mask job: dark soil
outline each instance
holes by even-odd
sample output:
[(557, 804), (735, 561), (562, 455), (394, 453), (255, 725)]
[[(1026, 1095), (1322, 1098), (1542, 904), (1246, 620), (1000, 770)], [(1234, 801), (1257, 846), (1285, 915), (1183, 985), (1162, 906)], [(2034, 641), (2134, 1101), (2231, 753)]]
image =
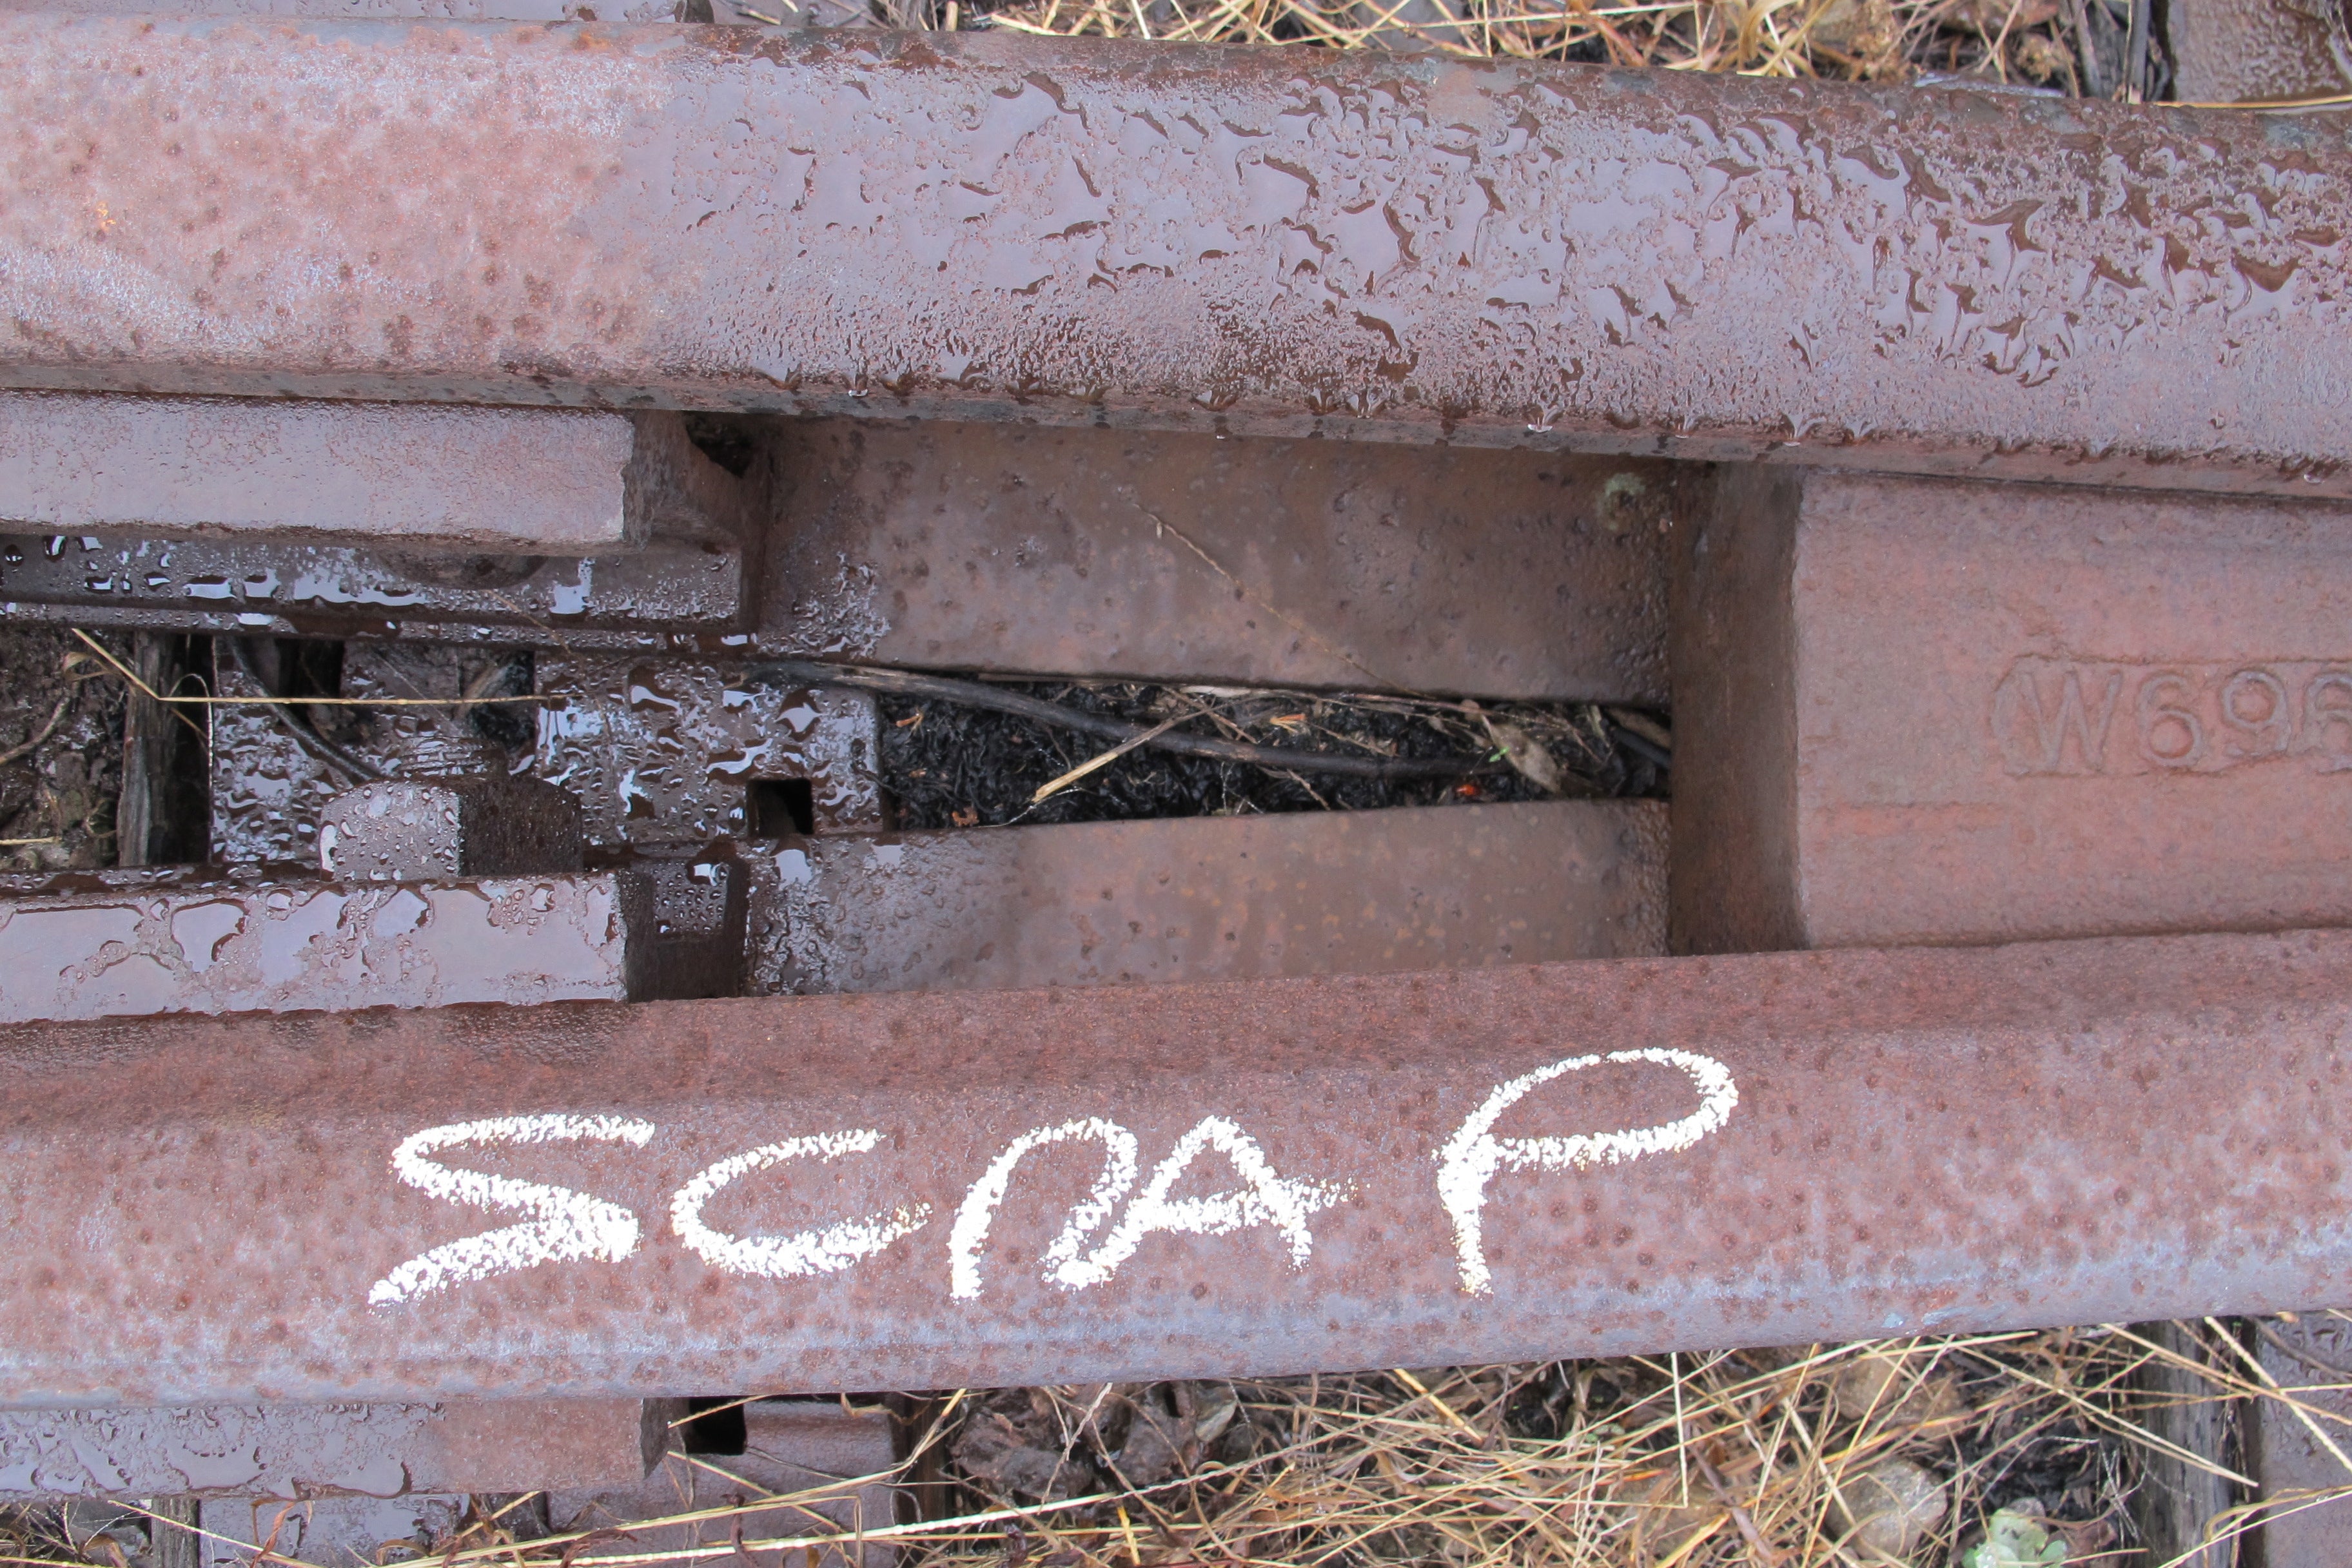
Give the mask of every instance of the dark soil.
[(1540, 743), (1561, 769), (1565, 795), (1596, 797), (1664, 795), (1667, 776), (1602, 710), (1591, 704), (1496, 703), (1474, 710), (1456, 703), (1121, 683), (1006, 683), (1007, 689), (1150, 726), (1181, 714), (1191, 732), (1315, 752), (1460, 760), (1477, 770), (1458, 777), (1391, 782), (1342, 777), (1196, 759), (1148, 749), (1133, 751), (1034, 805), (1037, 788), (1111, 747), (1099, 738), (950, 702), (882, 697), (882, 779), (905, 828), (1056, 823), (1538, 799), (1549, 795), (1504, 761), (1485, 721), (1515, 727)]
[[(114, 814), (121, 783), (125, 683), (69, 630), (43, 625), (0, 627), (0, 840), (32, 840), (0, 845), (0, 870), (90, 869), (115, 864)], [(125, 638), (104, 639), (116, 657), (127, 658)]]

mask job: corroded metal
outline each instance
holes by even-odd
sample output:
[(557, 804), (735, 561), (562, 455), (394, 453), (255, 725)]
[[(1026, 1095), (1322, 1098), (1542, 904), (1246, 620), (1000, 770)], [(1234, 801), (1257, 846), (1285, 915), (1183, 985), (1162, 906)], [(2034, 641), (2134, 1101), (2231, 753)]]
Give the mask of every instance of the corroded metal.
[(622, 415), (572, 410), (427, 407), (396, 404), (121, 397), (0, 393), (0, 516), (12, 531), (75, 535), (266, 536), (564, 555), (641, 545), (657, 527), (678, 532), (740, 530), (741, 500), (730, 477), (694, 448), (676, 414)]
[(307, 1399), (981, 1385), (1593, 1354), (2301, 1307), (2352, 1293), (2352, 1177), (2341, 1158), (2352, 934), (2328, 932), (1537, 965), (1459, 973), (932, 996), (864, 996), (56, 1026), (0, 1033), (0, 1398), (58, 1405), (231, 1400), (261, 1386)]
[(16, 13), (0, 21), (11, 73), (0, 94), (0, 310), (11, 322), (0, 379), (27, 386), (903, 413), (1555, 446), (1696, 457), (1770, 456), (1896, 468), (2339, 495), (2352, 493), (2345, 383), (2352, 159), (2333, 121), (2144, 109), (2052, 98), (1268, 49), (722, 27), (141, 19)]
[(755, 872), (750, 984), (752, 991), (798, 993), (980, 989), (1386, 973), (1661, 954), (1664, 950), (1665, 806), (1648, 801), (1585, 801), (1067, 825), (808, 839), (760, 849)]
[(2168, 8), (2168, 32), (2174, 58), (2174, 96), (2192, 101), (2216, 102), (2268, 101), (2340, 96), (2352, 88), (2352, 37), (2347, 37), (2343, 11), (2326, 0), (2182, 0)]
[(2333, 505), (1751, 470), (1726, 469), (1717, 514), (1685, 535), (1675, 629), (1675, 921), (1685, 950), (2024, 939), (2136, 931), (2285, 928), (2352, 921), (2352, 894), (2339, 870), (2352, 846), (2343, 794), (2352, 772), (2351, 512)]
[(0, 537), (0, 616), (78, 626), (268, 636), (404, 638), (456, 643), (496, 641), (584, 650), (611, 647), (674, 651), (712, 644), (738, 630), (744, 613), (746, 542), (713, 532), (653, 536), (642, 548), (575, 558), (537, 554), (442, 555), (258, 540), (64, 535)]
[(326, 876), (345, 881), (391, 881), (576, 871), (581, 864), (581, 812), (577, 797), (541, 780), (494, 772), (380, 780), (355, 786), (327, 805), (319, 826), (320, 868)]
[(751, 826), (748, 794), (762, 782), (802, 781), (807, 784), (810, 826), (819, 832), (873, 831), (888, 822), (879, 782), (878, 715), (871, 695), (837, 689), (815, 689), (749, 681), (740, 663), (583, 655), (541, 658), (537, 664), (539, 687), (554, 700), (541, 706), (530, 770), (580, 796), (589, 840), (603, 845), (698, 841)]
[[(551, 1489), (545, 1506), (550, 1528), (566, 1531), (610, 1531), (613, 1538), (585, 1542), (575, 1560), (709, 1549), (739, 1539), (870, 1531), (897, 1523), (897, 1489), (886, 1480), (852, 1487), (838, 1484), (891, 1471), (898, 1458), (892, 1416), (878, 1406), (854, 1410), (830, 1401), (761, 1400), (743, 1405), (743, 1451), (697, 1456), (674, 1450), (645, 1479), (627, 1488)], [(876, 1541), (852, 1552), (832, 1547), (808, 1552), (808, 1568), (842, 1568), (848, 1563), (880, 1568), (898, 1560), (895, 1542)], [(764, 1510), (648, 1528), (642, 1521), (754, 1504), (764, 1497), (796, 1497), (803, 1500)]]
[(623, 1001), (646, 993), (656, 917), (645, 880), (625, 870), (375, 885), (224, 876), (191, 867), (179, 873), (70, 875), (0, 900), (0, 1021), (436, 1005), (468, 1002), (522, 1005), (549, 1001)]
[(247, 1497), (287, 1500), (352, 1493), (383, 1500), (406, 1492), (493, 1492), (557, 1485), (588, 1488), (639, 1485), (666, 1443), (666, 1426), (646, 1404), (633, 1399), (554, 1401), (521, 1400), (432, 1405), (280, 1405), (0, 1411), (0, 1497)]
[(1558, 454), (944, 423), (814, 420), (779, 424), (772, 447), (782, 526), (768, 558), (757, 644), (763, 652), (854, 656), (913, 667), (1436, 691), (1505, 698), (1576, 698), (1664, 704), (1666, 540), (1705, 495), (1696, 471), (1665, 464)]
[[(561, 787), (578, 799), (580, 828), (591, 847), (698, 843), (747, 829), (750, 794), (763, 782), (806, 781), (812, 827), (821, 832), (878, 830), (887, 824), (878, 781), (877, 717), (870, 696), (745, 683), (740, 668), (700, 660), (576, 651), (522, 658), (510, 649), (352, 642), (341, 650), (341, 693), (348, 699), (391, 698), (404, 705), (309, 710), (352, 757), (387, 774), (412, 775), (422, 758), (448, 748), (503, 743), (508, 769)], [(224, 706), (212, 710), (212, 840), (216, 859), (230, 864), (317, 863), (320, 816), (352, 783), (338, 765), (301, 744), (267, 708)], [(532, 687), (548, 700), (495, 710), (511, 720), (483, 735), (482, 708), (416, 706), (416, 699), (460, 698), (468, 689), (504, 695)], [(233, 699), (261, 695), (258, 686), (224, 652), (217, 660), (215, 690)], [(483, 685), (504, 668), (514, 673), (505, 685)]]
[[(2352, 1331), (2344, 1315), (2315, 1311), (2294, 1321), (2258, 1322), (2250, 1335), (2262, 1371), (2252, 1377), (2242, 1362), (2225, 1369), (2251, 1382), (2268, 1381), (2282, 1390), (2284, 1397), (2252, 1400), (2240, 1406), (2245, 1463), (2259, 1484), (2259, 1498), (2270, 1506), (2261, 1517), (2258, 1535), (2263, 1568), (2326, 1568), (2342, 1561), (2347, 1526), (2352, 1524), (2352, 1502), (2344, 1494), (2346, 1433), (2352, 1430)], [(2213, 1397), (2210, 1385), (2200, 1393)]]

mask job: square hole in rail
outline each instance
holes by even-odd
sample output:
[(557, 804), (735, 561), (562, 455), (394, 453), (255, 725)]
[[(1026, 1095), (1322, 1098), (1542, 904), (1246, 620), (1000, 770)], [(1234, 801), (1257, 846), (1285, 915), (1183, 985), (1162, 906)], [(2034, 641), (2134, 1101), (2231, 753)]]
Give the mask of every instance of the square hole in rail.
[(814, 827), (814, 804), (813, 781), (803, 778), (752, 779), (747, 783), (744, 813), (746, 831), (753, 839), (811, 836)]

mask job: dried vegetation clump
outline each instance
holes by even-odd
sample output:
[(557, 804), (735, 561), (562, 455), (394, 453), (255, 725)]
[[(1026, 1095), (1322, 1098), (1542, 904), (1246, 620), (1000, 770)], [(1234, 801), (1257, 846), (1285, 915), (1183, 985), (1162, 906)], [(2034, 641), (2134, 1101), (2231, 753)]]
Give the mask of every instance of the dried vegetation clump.
[(1895, 1342), (1885, 1345), (1390, 1373), (1338, 1378), (1004, 1391), (966, 1402), (944, 1444), (971, 1520), (1021, 1506), (1025, 1518), (967, 1526), (930, 1545), (932, 1563), (1213, 1563), (1677, 1564), (1953, 1562), (2000, 1510), (2032, 1518), (2077, 1562), (2115, 1548), (2127, 1531), (2126, 1446), (2109, 1439), (2129, 1427), (2130, 1378), (2144, 1351), (2126, 1337), (2062, 1332)]
[(882, 0), (895, 23), (932, 27), (984, 23), (1028, 34), (1436, 51), (1466, 58), (1500, 57), (1796, 78), (1888, 81), (1953, 76), (2099, 98), (2160, 97), (2168, 71), (2145, 8), (2135, 28), (2131, 0), (1024, 0), (989, 10), (943, 0)]
[[(2242, 1426), (2263, 1400), (2296, 1422), (2317, 1412), (2228, 1360), (2191, 1363), (2139, 1330), (2109, 1328), (1900, 1340), (1864, 1345), (1289, 1378), (978, 1391), (891, 1401), (912, 1450), (895, 1472), (926, 1515), (845, 1532), (826, 1521), (870, 1476), (784, 1495), (749, 1489), (718, 1460), (703, 1462), (730, 1495), (719, 1507), (585, 1533), (522, 1529), (523, 1499), (478, 1499), (454, 1534), (377, 1557), (452, 1568), (560, 1568), (706, 1562), (731, 1568), (838, 1568), (888, 1545), (908, 1568), (1226, 1568), (1410, 1563), (1439, 1568), (2015, 1568), (2141, 1562), (2132, 1501), (2149, 1455), (2179, 1452), (2156, 1427), (2184, 1401), (2221, 1403)], [(172, 1525), (85, 1505), (77, 1517), (35, 1509), (0, 1514), (17, 1560), (167, 1568), (153, 1544)], [(2350, 1472), (2344, 1487), (2273, 1503), (2277, 1507), (2352, 1507)], [(770, 1534), (789, 1506), (805, 1508), (809, 1532)], [(2246, 1506), (2215, 1521), (2224, 1539), (2255, 1517)], [(665, 1550), (682, 1524), (709, 1545)]]
[(62, 628), (35, 627), (17, 630), (0, 646), (0, 871), (46, 871), (97, 868), (115, 864), (114, 814), (121, 785), (123, 689), (95, 654)]
[(1126, 752), (1038, 798), (1038, 791), (1104, 752), (1102, 741), (1028, 720), (949, 702), (883, 696), (881, 775), (905, 828), (939, 828), (1569, 798), (1662, 796), (1672, 736), (1660, 717), (1613, 705), (1551, 702), (1486, 703), (1381, 694), (1360, 695), (1116, 682), (994, 683), (1076, 710), (1256, 745), (1354, 757), (1460, 761), (1459, 776), (1396, 781), (1352, 778), (1296, 769), (1206, 760), (1143, 748)]

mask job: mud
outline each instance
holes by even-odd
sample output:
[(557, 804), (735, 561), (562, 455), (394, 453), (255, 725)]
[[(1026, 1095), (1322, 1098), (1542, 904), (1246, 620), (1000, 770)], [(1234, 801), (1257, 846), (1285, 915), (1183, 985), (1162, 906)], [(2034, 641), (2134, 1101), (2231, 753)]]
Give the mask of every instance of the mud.
[[(124, 687), (80, 641), (63, 627), (0, 627), (0, 870), (38, 870), (95, 868), (115, 864), (114, 816), (122, 781)], [(127, 658), (126, 637), (113, 639), (116, 656)]]

